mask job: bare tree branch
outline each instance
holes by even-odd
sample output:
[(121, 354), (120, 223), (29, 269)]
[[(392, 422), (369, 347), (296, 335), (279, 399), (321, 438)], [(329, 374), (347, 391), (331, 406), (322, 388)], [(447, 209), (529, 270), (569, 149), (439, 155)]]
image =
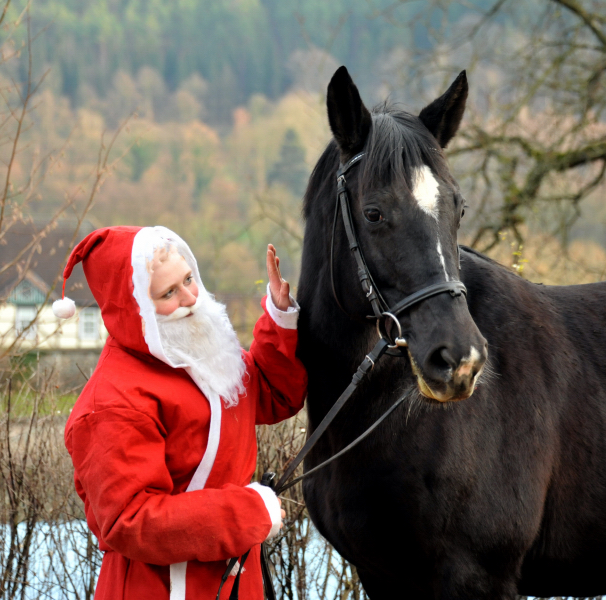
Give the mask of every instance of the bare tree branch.
[(595, 22), (598, 21), (604, 22), (603, 18), (598, 18), (598, 16), (585, 10), (576, 0), (550, 0), (562, 6), (580, 18), (592, 32), (606, 51), (606, 33), (602, 31), (596, 26)]

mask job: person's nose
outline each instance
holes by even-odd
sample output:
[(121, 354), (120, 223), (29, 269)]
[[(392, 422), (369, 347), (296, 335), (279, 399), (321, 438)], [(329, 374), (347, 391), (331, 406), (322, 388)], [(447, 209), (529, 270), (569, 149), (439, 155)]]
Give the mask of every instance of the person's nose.
[(196, 297), (187, 287), (183, 287), (180, 294), (180, 306), (185, 307), (193, 306), (196, 302)]

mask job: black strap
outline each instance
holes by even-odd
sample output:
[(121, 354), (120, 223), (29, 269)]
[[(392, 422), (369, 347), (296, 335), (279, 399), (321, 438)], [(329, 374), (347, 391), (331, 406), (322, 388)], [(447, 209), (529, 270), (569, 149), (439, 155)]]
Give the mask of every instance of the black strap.
[(221, 579), (219, 588), (216, 596), (216, 600), (220, 600), (220, 595), (223, 587), (225, 583), (233, 568), (238, 560), (238, 557), (232, 557), (229, 561), (226, 569)]
[[(431, 285), (408, 296), (390, 308), (373, 279), (366, 262), (356, 234), (350, 205), (345, 176), (349, 169), (358, 163), (365, 154), (360, 152), (344, 165), (340, 165), (337, 174), (337, 199), (333, 221), (330, 251), (330, 274), (333, 295), (339, 308), (347, 314), (340, 302), (336, 292), (334, 273), (334, 247), (336, 232), (336, 225), (339, 209), (341, 210), (344, 226), (350, 249), (355, 259), (358, 271), (358, 276), (363, 290), (372, 306), (374, 317), (378, 319), (386, 312), (396, 315), (418, 303), (428, 298), (448, 291), (453, 297), (468, 293), (463, 283), (459, 281), (442, 282)], [(457, 245), (458, 258), (460, 267), (460, 250)]]
[(337, 178), (338, 178), (345, 174), (349, 171), (351, 167), (358, 163), (365, 154), (366, 153), (362, 152), (356, 155), (351, 159), (344, 165), (339, 165), (337, 173)]
[(450, 292), (451, 296), (456, 297), (462, 294), (467, 295), (467, 290), (464, 284), (459, 281), (452, 281), (448, 282), (443, 282), (431, 285), (423, 289), (408, 296), (389, 309), (389, 312), (396, 316), (400, 313), (414, 305), (428, 298), (446, 292)]
[(269, 600), (276, 600), (276, 596), (274, 591), (271, 573), (269, 565), (270, 563), (267, 550), (267, 543), (263, 542), (261, 545), (261, 561), (262, 577), (265, 591), (266, 599)]
[(333, 219), (330, 249), (330, 274), (333, 296), (338, 306), (347, 316), (352, 318), (343, 307), (336, 291), (334, 272), (334, 249), (339, 209), (341, 209), (343, 216), (343, 221), (350, 249), (354, 256), (358, 269), (358, 276), (364, 292), (371, 303), (375, 317), (379, 317), (387, 305), (380, 293), (367, 266), (355, 232), (348, 196), (344, 174), (358, 161), (362, 158), (363, 154), (359, 154), (350, 161), (343, 167), (339, 169), (337, 197)]
[(233, 585), (229, 598), (229, 600), (238, 600), (239, 596), (239, 587), (241, 574), (243, 570), (244, 564), (250, 552), (250, 549), (241, 557), (240, 562), (240, 566)]
[(343, 307), (339, 299), (338, 295), (336, 291), (334, 273), (334, 248), (336, 233), (336, 226), (338, 218), (340, 204), (338, 200), (335, 204), (335, 210), (333, 218), (332, 231), (330, 249), (330, 274), (333, 296), (339, 308), (347, 317), (352, 318)]
[[(238, 600), (240, 576), (245, 562), (250, 552), (250, 549), (241, 557), (238, 572), (235, 578), (234, 584), (228, 600)], [(234, 567), (238, 561), (238, 557), (232, 557), (229, 561), (226, 569), (221, 579), (219, 588), (216, 596), (216, 600), (220, 600), (220, 595), (223, 587)]]
[(409, 394), (406, 394), (399, 399), (378, 419), (358, 437), (353, 441), (330, 458), (289, 482), (281, 487), (280, 493), (291, 487), (306, 477), (323, 468), (349, 451), (369, 435), (399, 406), (408, 398)]
[(285, 484), (305, 457), (315, 444), (318, 439), (324, 432), (357, 388), (359, 384), (371, 370), (388, 348), (388, 341), (381, 338), (372, 350), (365, 358), (353, 376), (352, 381), (332, 407), (307, 441), (301, 450), (293, 460), (277, 483), (273, 488), (278, 496), (283, 490)]
[(358, 277), (362, 286), (363, 291), (371, 304), (375, 317), (379, 318), (387, 309), (387, 304), (381, 295), (374, 281), (366, 263), (356, 235), (350, 208), (345, 179), (343, 175), (338, 178), (338, 199), (343, 217), (343, 221), (350, 249), (356, 261), (358, 269)]

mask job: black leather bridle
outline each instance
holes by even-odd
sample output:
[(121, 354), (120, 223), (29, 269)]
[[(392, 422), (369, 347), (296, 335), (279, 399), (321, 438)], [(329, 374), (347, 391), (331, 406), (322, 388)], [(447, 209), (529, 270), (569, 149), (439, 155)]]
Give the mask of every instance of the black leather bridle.
[[(369, 318), (376, 319), (379, 340), (360, 365), (353, 376), (352, 381), (328, 412), (297, 455), (290, 463), (282, 477), (276, 483), (275, 473), (266, 472), (263, 476), (261, 483), (272, 488), (278, 495), (304, 478), (321, 469), (347, 452), (369, 435), (373, 431), (401, 404), (407, 399), (406, 395), (397, 400), (388, 410), (356, 439), (330, 458), (288, 483), (290, 478), (320, 437), (355, 391), (360, 383), (373, 368), (378, 360), (386, 353), (397, 356), (406, 356), (402, 351), (408, 344), (401, 334), (401, 328), (397, 316), (409, 308), (433, 296), (447, 292), (454, 297), (468, 294), (463, 282), (457, 280), (433, 284), (409, 295), (390, 307), (381, 294), (369, 270), (356, 235), (350, 205), (345, 175), (365, 154), (360, 152), (344, 165), (340, 165), (337, 174), (337, 199), (334, 216), (330, 252), (330, 270), (332, 291), (336, 302), (343, 312), (352, 318), (341, 305), (335, 288), (333, 266), (335, 233), (339, 210), (341, 211), (350, 249), (354, 256), (358, 269), (358, 275), (363, 291), (371, 304), (374, 315)], [(265, 590), (268, 600), (275, 600), (276, 596), (272, 585), (266, 543), (262, 543), (261, 564)], [(240, 564), (229, 600), (237, 600), (241, 571), (250, 550), (240, 560)], [(392, 341), (384, 327), (381, 331), (381, 324), (388, 318), (392, 319), (399, 332)], [(235, 556), (229, 562), (221, 582), (216, 598), (218, 600), (224, 583), (239, 559)]]
[(390, 307), (382, 295), (369, 270), (356, 234), (352, 216), (345, 174), (363, 158), (364, 153), (358, 153), (344, 165), (340, 165), (337, 174), (337, 199), (333, 221), (330, 251), (330, 271), (332, 292), (337, 305), (347, 314), (340, 302), (336, 291), (334, 275), (334, 248), (339, 209), (341, 212), (344, 226), (350, 249), (356, 261), (358, 275), (362, 288), (372, 307), (374, 318), (381, 320), (389, 317), (396, 321), (399, 314), (428, 298), (443, 293), (448, 292), (454, 297), (467, 294), (466, 288), (462, 282), (457, 280), (442, 282), (430, 285), (408, 296)]

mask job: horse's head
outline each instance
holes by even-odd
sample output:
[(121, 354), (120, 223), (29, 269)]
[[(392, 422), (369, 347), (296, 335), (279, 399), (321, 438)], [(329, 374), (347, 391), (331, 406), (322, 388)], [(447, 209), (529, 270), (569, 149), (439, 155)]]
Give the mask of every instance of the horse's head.
[[(464, 71), (459, 75), (446, 93), (422, 110), (418, 117), (389, 106), (383, 106), (370, 113), (362, 103), (359, 93), (344, 66), (334, 74), (328, 88), (327, 104), (329, 121), (334, 138), (315, 169), (308, 189), (306, 210), (308, 219), (312, 210), (310, 196), (330, 198), (330, 209), (322, 208), (325, 237), (329, 234), (325, 224), (336, 199), (336, 174), (338, 163), (345, 164), (361, 152), (363, 157), (346, 175), (353, 225), (371, 275), (387, 305), (392, 306), (411, 294), (434, 284), (459, 280), (457, 232), (464, 210), (464, 201), (446, 163), (442, 150), (456, 133), (464, 111), (468, 88)], [(486, 342), (469, 313), (465, 296), (440, 293), (422, 301), (399, 315), (412, 366), (420, 391), (425, 397), (443, 402), (464, 399), (471, 395), (487, 357)], [(334, 285), (336, 300), (350, 317), (361, 321), (369, 312), (369, 303), (359, 283), (343, 224), (339, 219), (335, 230)]]

